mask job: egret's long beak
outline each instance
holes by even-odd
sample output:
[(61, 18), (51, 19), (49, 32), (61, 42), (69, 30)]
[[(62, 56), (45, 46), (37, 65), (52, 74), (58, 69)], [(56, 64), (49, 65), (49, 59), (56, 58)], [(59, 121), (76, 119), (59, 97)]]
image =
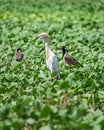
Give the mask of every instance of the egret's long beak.
[(34, 35), (33, 40), (34, 41), (35, 41), (41, 36), (37, 35)]
[[(35, 35), (35, 39), (41, 38), (41, 35)], [(44, 47), (40, 49), (39, 53), (43, 51), (44, 49)]]
[(41, 35), (37, 35), (36, 34), (35, 39), (41, 38)]

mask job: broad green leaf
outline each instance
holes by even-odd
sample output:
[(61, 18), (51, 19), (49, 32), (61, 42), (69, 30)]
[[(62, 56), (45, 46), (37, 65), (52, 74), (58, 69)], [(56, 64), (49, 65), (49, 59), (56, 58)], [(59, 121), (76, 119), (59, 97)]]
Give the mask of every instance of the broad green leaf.
[(38, 130), (52, 130), (50, 126), (46, 125), (48, 126), (43, 126)]
[(32, 118), (28, 118), (26, 122), (30, 125), (33, 125), (36, 121)]
[(47, 117), (51, 114), (51, 110), (49, 106), (45, 106), (42, 108), (41, 115), (43, 117)]

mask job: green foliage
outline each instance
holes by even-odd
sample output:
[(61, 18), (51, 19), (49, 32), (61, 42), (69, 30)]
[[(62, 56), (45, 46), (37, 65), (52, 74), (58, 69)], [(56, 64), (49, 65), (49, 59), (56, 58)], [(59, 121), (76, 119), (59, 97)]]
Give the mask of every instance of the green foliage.
[[(0, 0), (0, 61), (0, 130), (104, 130), (104, 1), (102, 0), (96, 1), (86, 0), (79, 0), (75, 1), (67, 0), (56, 0), (52, 1), (46, 0)], [(39, 51), (44, 47), (44, 43), (40, 40), (35, 40), (35, 36), (42, 32), (46, 32), (50, 35), (51, 41), (50, 46), (57, 56), (59, 62), (61, 73), (61, 79), (51, 82), (50, 77), (55, 78), (57, 73), (50, 75), (46, 67), (45, 62), (45, 51)], [(76, 58), (84, 67), (83, 68), (79, 66), (78, 67), (72, 66), (70, 68), (63, 62), (60, 48), (62, 45), (66, 45), (69, 54)], [(24, 55), (24, 60), (20, 62), (16, 62), (12, 59), (17, 48), (21, 47)]]

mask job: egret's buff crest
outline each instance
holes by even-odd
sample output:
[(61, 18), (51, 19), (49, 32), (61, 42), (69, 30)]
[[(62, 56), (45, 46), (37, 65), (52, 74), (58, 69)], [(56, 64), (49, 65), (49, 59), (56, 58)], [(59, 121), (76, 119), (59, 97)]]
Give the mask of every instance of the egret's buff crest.
[(49, 35), (46, 33), (44, 32), (38, 35), (37, 36), (37, 37), (44, 38), (49, 38)]
[(44, 32), (36, 36), (36, 38), (42, 38), (43, 39), (45, 43), (49, 44), (50, 43), (50, 39), (48, 34)]

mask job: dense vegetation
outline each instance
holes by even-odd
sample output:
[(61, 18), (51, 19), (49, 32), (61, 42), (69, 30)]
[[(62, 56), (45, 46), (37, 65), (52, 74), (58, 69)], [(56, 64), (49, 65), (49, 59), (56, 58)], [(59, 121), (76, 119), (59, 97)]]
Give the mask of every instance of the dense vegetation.
[[(0, 0), (0, 130), (104, 130), (104, 1), (98, 0), (99, 1), (87, 0), (77, 0), (75, 1), (65, 0), (6, 0)], [(50, 80), (50, 74), (47, 69), (45, 62), (45, 51), (40, 52), (41, 48), (43, 48), (44, 44), (42, 40), (35, 40), (35, 36), (42, 32), (46, 32), (50, 35), (51, 41), (50, 45), (52, 49), (56, 54), (59, 61), (61, 73), (61, 80), (52, 82)], [(62, 53), (60, 49), (61, 45), (66, 45), (69, 54), (74, 57), (83, 64), (84, 68), (72, 66), (70, 68), (63, 62), (62, 57)], [(14, 53), (19, 46), (23, 50), (24, 58), (23, 62), (17, 62), (13, 60)]]

